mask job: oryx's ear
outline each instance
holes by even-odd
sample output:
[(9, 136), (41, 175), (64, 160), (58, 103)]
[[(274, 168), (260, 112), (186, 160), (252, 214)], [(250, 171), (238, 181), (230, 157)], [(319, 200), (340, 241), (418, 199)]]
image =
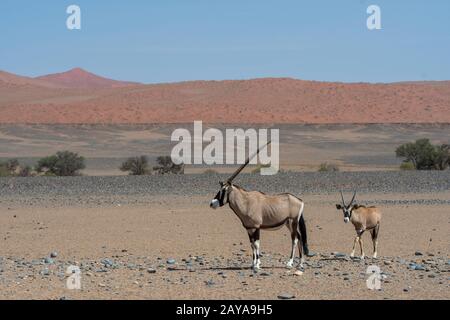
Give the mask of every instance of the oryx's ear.
[(339, 204), (336, 204), (336, 206), (337, 210), (341, 210), (342, 208), (343, 207)]

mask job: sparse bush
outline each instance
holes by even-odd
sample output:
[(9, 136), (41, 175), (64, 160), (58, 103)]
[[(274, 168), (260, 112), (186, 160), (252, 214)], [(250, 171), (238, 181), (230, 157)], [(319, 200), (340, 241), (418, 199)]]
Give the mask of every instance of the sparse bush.
[(411, 163), (416, 170), (444, 170), (448, 168), (450, 164), (450, 146), (445, 144), (440, 146), (431, 144), (430, 139), (420, 139), (413, 143), (403, 144), (396, 149), (396, 156), (404, 159), (403, 163)]
[(158, 166), (154, 166), (153, 169), (157, 174), (184, 174), (184, 164), (174, 164), (170, 156), (159, 156), (157, 159)]
[(5, 162), (0, 163), (0, 177), (21, 176), (30, 176), (32, 170), (29, 166), (22, 168), (20, 165), (19, 161), (16, 159), (12, 159)]
[(443, 170), (447, 169), (450, 165), (450, 145), (446, 144), (444, 144), (440, 146), (437, 146), (433, 156), (433, 160), (434, 164), (436, 170)]
[(339, 170), (339, 169), (338, 165), (330, 163), (328, 163), (324, 162), (326, 163), (321, 163), (319, 166), (318, 172), (338, 172)]
[(5, 163), (6, 169), (12, 173), (12, 174), (15, 173), (15, 172), (19, 166), (19, 161), (16, 159), (12, 159), (10, 160), (9, 160)]
[(410, 170), (415, 170), (415, 167), (413, 163), (408, 161), (409, 162), (404, 162), (400, 165), (400, 169), (403, 170), (407, 171)]
[(128, 174), (133, 175), (146, 175), (150, 173), (150, 171), (148, 167), (148, 158), (145, 156), (140, 156), (138, 157), (133, 157), (129, 158), (124, 162), (122, 164), (120, 168), (120, 170), (126, 172), (131, 172)]
[(268, 168), (272, 165), (268, 164), (259, 164), (250, 172), (253, 174), (259, 174), (261, 173), (261, 169), (264, 168)]
[(85, 169), (84, 157), (80, 156), (76, 153), (68, 151), (59, 151), (54, 155), (40, 159), (36, 168), (37, 172), (43, 172), (47, 175), (66, 176), (73, 176), (80, 175), (79, 170)]

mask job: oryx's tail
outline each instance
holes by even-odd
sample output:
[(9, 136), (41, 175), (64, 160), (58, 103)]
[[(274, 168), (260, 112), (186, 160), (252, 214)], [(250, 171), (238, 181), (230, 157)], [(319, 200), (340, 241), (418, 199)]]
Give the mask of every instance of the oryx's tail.
[(305, 222), (303, 215), (302, 213), (299, 220), (299, 226), (298, 226), (301, 238), (301, 240), (303, 248), (303, 252), (306, 256), (307, 255), (309, 254), (309, 250), (307, 242), (307, 234)]

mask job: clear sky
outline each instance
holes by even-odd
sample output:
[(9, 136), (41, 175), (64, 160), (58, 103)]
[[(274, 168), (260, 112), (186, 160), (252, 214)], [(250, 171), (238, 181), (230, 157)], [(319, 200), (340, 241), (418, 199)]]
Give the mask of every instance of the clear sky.
[[(194, 80), (245, 79), (263, 77), (290, 77), (309, 80), (355, 82), (389, 82), (409, 80), (450, 80), (450, 0), (317, 0), (311, 1), (291, 0), (101, 0), (0, 0), (0, 70), (31, 76), (63, 71), (77, 66), (107, 77), (149, 83)], [(81, 30), (67, 30), (66, 25), (66, 7), (74, 3), (81, 7)], [(367, 7), (372, 4), (380, 5), (382, 30), (369, 31), (366, 26)]]

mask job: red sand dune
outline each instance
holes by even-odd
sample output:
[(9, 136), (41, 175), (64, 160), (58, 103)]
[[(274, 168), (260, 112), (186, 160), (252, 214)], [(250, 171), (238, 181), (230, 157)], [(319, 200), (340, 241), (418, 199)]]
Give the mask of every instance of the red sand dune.
[(75, 68), (66, 72), (42, 76), (36, 78), (62, 87), (71, 88), (111, 88), (127, 86), (133, 85), (137, 85), (139, 83), (132, 82), (128, 82), (113, 80), (98, 76), (92, 73), (86, 71), (80, 68)]
[(105, 79), (79, 69), (75, 69), (65, 73), (41, 77), (33, 79), (0, 72), (0, 123), (184, 123), (199, 120), (211, 123), (450, 123), (450, 81), (434, 82), (413, 82), (382, 84), (354, 83), (353, 84), (307, 81), (283, 78), (269, 78), (249, 80), (211, 81), (197, 81), (167, 84), (144, 85)]

